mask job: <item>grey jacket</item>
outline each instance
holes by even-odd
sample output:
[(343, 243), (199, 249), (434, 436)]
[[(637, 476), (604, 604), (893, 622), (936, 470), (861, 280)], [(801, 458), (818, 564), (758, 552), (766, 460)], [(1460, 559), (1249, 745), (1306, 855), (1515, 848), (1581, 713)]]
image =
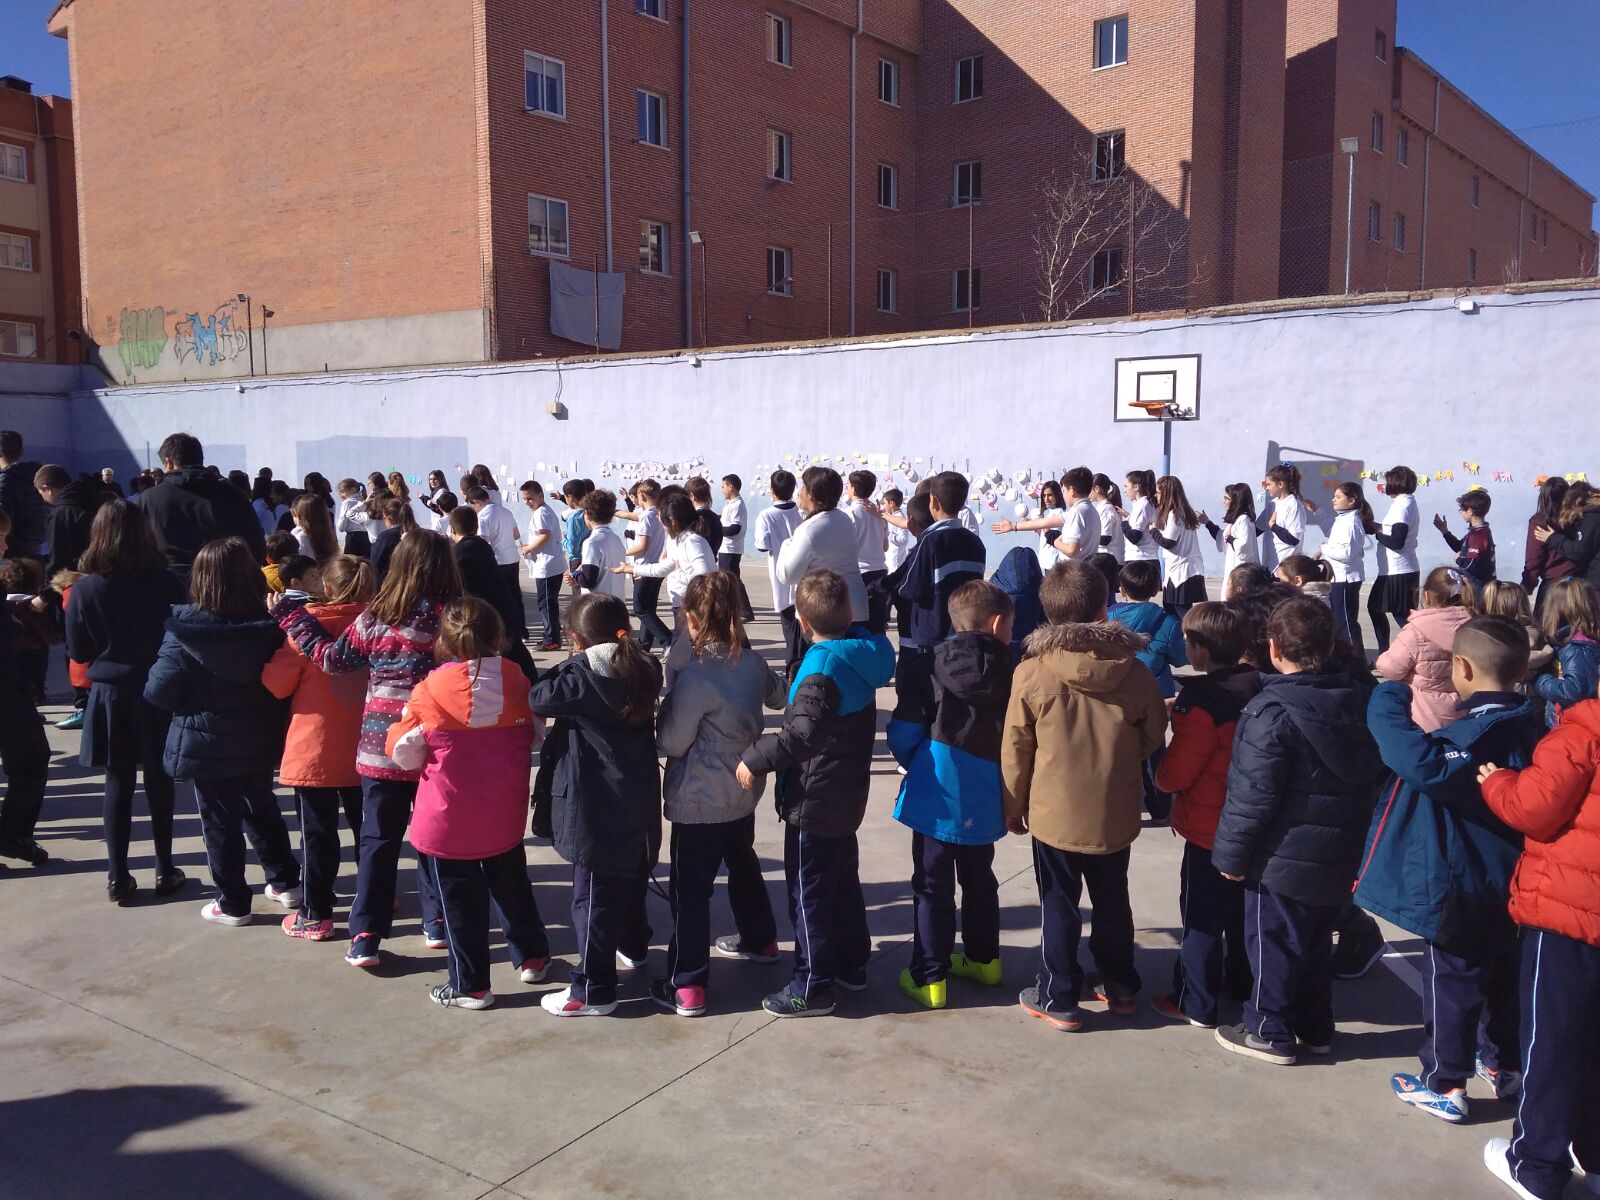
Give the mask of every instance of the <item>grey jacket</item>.
[(757, 740), (764, 727), (763, 706), (781, 711), (785, 702), (785, 686), (756, 650), (744, 650), (732, 664), (722, 646), (708, 646), (700, 659), (690, 658), (677, 673), (661, 704), (657, 720), (657, 747), (667, 759), (664, 780), (665, 817), (673, 823), (706, 824), (734, 821), (750, 814), (758, 804), (765, 784), (760, 776), (752, 790), (741, 789), (734, 773), (744, 751)]

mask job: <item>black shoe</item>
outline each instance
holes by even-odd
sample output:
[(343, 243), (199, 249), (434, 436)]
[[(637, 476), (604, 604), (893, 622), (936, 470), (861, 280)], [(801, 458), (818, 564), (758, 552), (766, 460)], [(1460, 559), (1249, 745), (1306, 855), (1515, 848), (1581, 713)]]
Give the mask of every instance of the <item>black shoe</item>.
[(863, 968), (853, 972), (841, 972), (834, 977), (836, 985), (849, 991), (856, 992), (864, 991), (868, 986), (867, 971)]
[(108, 900), (113, 903), (124, 906), (130, 902), (138, 891), (137, 882), (130, 876), (107, 885)]
[(172, 894), (180, 890), (188, 881), (188, 877), (180, 870), (175, 867), (157, 875), (153, 891), (155, 896), (160, 897)]
[(779, 1018), (793, 1018), (831, 1015), (834, 1007), (831, 997), (814, 996), (808, 1000), (795, 994), (789, 985), (782, 990), (769, 995), (762, 1000), (762, 1009)]
[(1355, 979), (1364, 976), (1381, 960), (1387, 950), (1387, 946), (1375, 922), (1369, 922), (1362, 931), (1345, 934), (1341, 934), (1334, 951), (1333, 966), (1335, 977), (1342, 979)]
[(50, 860), (47, 851), (32, 838), (0, 838), (0, 857), (23, 860), (36, 867)]
[(1243, 1025), (1219, 1026), (1214, 1035), (1219, 1045), (1232, 1052), (1275, 1065), (1293, 1065), (1296, 1061), (1296, 1053), (1292, 1050), (1282, 1050), (1248, 1032)]

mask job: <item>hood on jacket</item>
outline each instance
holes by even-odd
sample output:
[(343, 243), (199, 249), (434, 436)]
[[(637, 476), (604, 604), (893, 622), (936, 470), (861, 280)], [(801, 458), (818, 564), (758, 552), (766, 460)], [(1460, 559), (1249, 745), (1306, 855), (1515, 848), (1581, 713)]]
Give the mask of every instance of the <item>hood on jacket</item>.
[(822, 674), (834, 683), (840, 694), (839, 714), (846, 715), (870, 706), (874, 703), (877, 689), (887, 684), (895, 671), (895, 652), (885, 636), (868, 634), (863, 627), (855, 626), (846, 637), (815, 643), (811, 646), (796, 673), (788, 700), (793, 701), (803, 680), (811, 675)]
[(1568, 724), (1577, 725), (1600, 737), (1600, 700), (1587, 700), (1566, 708), (1561, 714), (1560, 723), (1564, 725)]
[(1455, 633), (1460, 626), (1470, 619), (1472, 614), (1463, 606), (1451, 606), (1442, 608), (1415, 609), (1408, 618), (1408, 626), (1415, 625), (1418, 634), (1448, 655), (1451, 651)]
[(305, 611), (317, 620), (331, 636), (337, 637), (357, 619), (367, 606), (361, 602), (349, 602), (341, 604), (307, 604)]
[(1066, 685), (1088, 692), (1107, 692), (1120, 687), (1131, 670), (1147, 670), (1134, 656), (1146, 647), (1149, 639), (1115, 621), (1040, 626), (1024, 642), (1025, 659), (1037, 658)]
[(96, 511), (105, 500), (112, 498), (110, 493), (101, 487), (98, 482), (92, 483), (81, 478), (75, 479), (62, 490), (56, 501), (56, 506), (74, 508), (90, 512)]
[(933, 674), (936, 681), (946, 692), (974, 706), (1004, 702), (1010, 691), (1012, 665), (1008, 646), (989, 634), (980, 632), (961, 632), (936, 645), (933, 657)]
[(211, 674), (226, 682), (259, 685), (262, 666), (284, 639), (283, 631), (276, 622), (266, 617), (240, 621), (223, 619), (192, 604), (175, 606), (166, 626), (167, 632)]
[(528, 725), (534, 720), (528, 704), (528, 688), (521, 670), (499, 655), (468, 663), (449, 663), (438, 668), (424, 679), (427, 696), (443, 719), (440, 723), (443, 728), (479, 729), (503, 725)]
[(1353, 785), (1374, 781), (1381, 766), (1373, 752), (1373, 743), (1366, 721), (1367, 699), (1344, 674), (1303, 673), (1264, 677), (1258, 702), (1279, 704), (1331, 774)]
[(1037, 554), (1030, 548), (1019, 546), (1008, 551), (989, 581), (1015, 599), (1019, 595), (1028, 595), (1036, 598), (1043, 580), (1043, 573)]

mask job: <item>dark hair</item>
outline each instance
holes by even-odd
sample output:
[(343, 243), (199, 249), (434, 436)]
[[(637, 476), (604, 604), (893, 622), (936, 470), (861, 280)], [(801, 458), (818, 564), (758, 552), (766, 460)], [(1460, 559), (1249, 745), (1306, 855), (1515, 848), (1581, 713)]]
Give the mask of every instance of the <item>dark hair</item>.
[(506, 645), (505, 627), (497, 611), (487, 602), (472, 596), (463, 596), (444, 608), (434, 646), (435, 661), (470, 661), (499, 655)]
[(865, 469), (860, 469), (849, 473), (848, 480), (853, 495), (862, 498), (869, 498), (876, 491), (878, 481), (875, 473)]
[(439, 479), (442, 487), (448, 480), (441, 467), (429, 471), (426, 476), (426, 485), (431, 488), (434, 486), (432, 481), (436, 477)]
[(666, 532), (672, 537), (676, 537), (686, 531), (694, 528), (696, 520), (696, 511), (692, 502), (687, 495), (680, 493), (668, 497), (659, 507), (659, 514)]
[[(24, 450), (24, 442), (20, 432), (13, 430), (0, 430), (0, 456), (12, 462), (19, 460)], [(165, 442), (162, 449), (166, 448)]]
[[(170, 462), (181, 468), (198, 467), (203, 465), (204, 457), (203, 447), (199, 439), (182, 432), (169, 435), (158, 448), (157, 457), (162, 464)], [(20, 438), (17, 450), (20, 454)]]
[(266, 617), (266, 581), (248, 546), (242, 538), (231, 536), (208, 542), (196, 554), (188, 581), (190, 600), (203, 611), (227, 620), (241, 620)]
[(685, 482), (685, 489), (691, 500), (695, 501), (697, 505), (702, 502), (709, 502), (711, 493), (708, 481), (701, 476), (693, 476)]
[(33, 596), (43, 591), (45, 586), (44, 564), (41, 560), (24, 556), (0, 560), (0, 593), (11, 593)]
[(1385, 473), (1385, 493), (1391, 496), (1413, 494), (1418, 488), (1418, 478), (1414, 470), (1406, 466), (1394, 466)]
[(1554, 475), (1547, 478), (1539, 487), (1536, 509), (1536, 517), (1549, 527), (1558, 528), (1563, 506), (1563, 501), (1568, 491), (1568, 483), (1563, 477)]
[[(1050, 509), (1066, 509), (1065, 497), (1061, 484), (1056, 480), (1050, 479), (1042, 482), (1040, 486), (1039, 503), (1041, 512)], [(1054, 503), (1049, 498), (1049, 492), (1054, 494)]]
[(611, 661), (612, 668), (624, 685), (625, 691), (620, 714), (625, 721), (638, 722), (649, 719), (653, 714), (662, 679), (661, 666), (631, 635), (627, 607), (621, 599), (608, 593), (592, 592), (580, 596), (567, 607), (566, 627), (575, 640), (586, 647), (615, 643), (618, 648)]
[(479, 527), (478, 515), (475, 510), (468, 506), (462, 506), (454, 507), (448, 514), (447, 522), (451, 530), (463, 537), (477, 535)]
[(1256, 518), (1253, 489), (1246, 483), (1236, 482), (1226, 486), (1224, 492), (1226, 503), (1224, 519), (1226, 523), (1230, 524), (1241, 516), (1247, 516), (1253, 524)]
[(1584, 514), (1591, 508), (1600, 503), (1600, 493), (1588, 481), (1573, 481), (1568, 487), (1561, 503), (1559, 519), (1554, 524), (1556, 528), (1569, 532), (1574, 531)]
[(612, 491), (600, 489), (591, 489), (585, 495), (579, 506), (587, 518), (592, 520), (597, 525), (606, 525), (611, 523), (615, 516), (617, 508), (617, 497)]
[(1094, 474), (1086, 466), (1079, 466), (1070, 469), (1064, 473), (1061, 479), (1061, 483), (1064, 489), (1070, 488), (1073, 492), (1082, 497), (1087, 498), (1094, 485)]
[(801, 478), (802, 485), (810, 496), (815, 510), (826, 511), (836, 508), (842, 495), (843, 482), (838, 472), (829, 467), (813, 466), (806, 469)]
[(1309, 597), (1302, 596), (1287, 600), (1274, 610), (1267, 624), (1268, 639), (1276, 648), (1278, 658), (1306, 670), (1315, 671), (1323, 667), (1333, 655), (1335, 647), (1335, 627), (1332, 612), (1328, 605)]
[(474, 465), (471, 469), (471, 476), (482, 486), (488, 490), (499, 490), (495, 479), (487, 465), (479, 463)]
[(332, 486), (327, 478), (319, 472), (311, 471), (305, 475), (303, 483), (304, 490), (322, 496), (326, 504), (332, 497)]
[(296, 499), (291, 507), (292, 515), (310, 544), (313, 559), (319, 563), (329, 560), (339, 553), (338, 539), (334, 529), (331, 513), (323, 496), (314, 492), (306, 492)]
[(1039, 598), (1048, 622), (1053, 625), (1099, 621), (1105, 612), (1109, 593), (1104, 575), (1084, 562), (1067, 561), (1056, 564), (1045, 576), (1040, 588)]
[(480, 485), (475, 484), (465, 489), (462, 498), (469, 504), (488, 503), (492, 500), (488, 491)]
[(1259, 563), (1250, 562), (1240, 564), (1231, 571), (1225, 583), (1228, 599), (1244, 596), (1268, 590), (1278, 583), (1271, 571)]
[(460, 598), (463, 593), (463, 585), (450, 543), (443, 535), (415, 528), (402, 536), (390, 560), (389, 568), (368, 610), (375, 619), (392, 628), (397, 626), (413, 615), (421, 600), (430, 600), (441, 604)]
[(1156, 483), (1157, 517), (1158, 524), (1164, 525), (1169, 516), (1176, 515), (1180, 525), (1188, 529), (1197, 528), (1198, 520), (1194, 511), (1188, 502), (1180, 479), (1171, 475), (1159, 478)]
[(825, 637), (838, 637), (847, 631), (852, 623), (853, 611), (848, 587), (841, 576), (829, 570), (820, 569), (811, 571), (802, 578), (795, 589), (795, 603), (797, 615), (802, 616), (815, 632)]
[(928, 492), (914, 494), (905, 506), (908, 531), (919, 538), (933, 522)]
[(247, 472), (234, 468), (227, 473), (227, 480), (236, 486), (247, 496), (251, 496), (251, 482)]
[(307, 572), (316, 568), (317, 564), (315, 560), (308, 556), (296, 553), (288, 556), (278, 563), (280, 580), (285, 586), (292, 580), (303, 579)]
[(390, 496), (382, 501), (380, 510), (383, 519), (393, 523), (406, 534), (419, 529), (410, 501), (394, 495)]
[(795, 476), (787, 470), (780, 469), (773, 472), (769, 480), (769, 487), (774, 499), (780, 502), (788, 502), (793, 496), (796, 485)]
[(1472, 489), (1458, 497), (1456, 501), (1459, 509), (1481, 519), (1485, 517), (1490, 510), (1492, 499), (1487, 491), (1480, 487)]
[(1147, 601), (1161, 589), (1161, 571), (1158, 563), (1154, 561), (1134, 560), (1121, 566), (1118, 577), (1120, 590), (1126, 595), (1137, 601)]
[(298, 540), (288, 531), (278, 530), (266, 536), (264, 543), (264, 556), (268, 563), (277, 564), (290, 555), (298, 553)]
[(435, 509), (442, 514), (448, 515), (460, 507), (460, 503), (455, 493), (445, 489), (437, 495), (433, 502)]
[(1358, 520), (1365, 533), (1370, 535), (1380, 531), (1371, 506), (1367, 501), (1362, 486), (1355, 481), (1342, 481), (1335, 490), (1337, 494), (1354, 502)]
[(542, 496), (544, 495), (544, 490), (542, 485), (538, 480), (530, 479), (523, 482), (518, 489), (520, 493), (533, 493)]
[(1297, 590), (1270, 576), (1264, 585), (1236, 595), (1226, 601), (1227, 605), (1239, 613), (1244, 622), (1248, 644), (1243, 656), (1244, 661), (1264, 672), (1274, 672), (1270, 657), (1267, 632), (1269, 619), (1278, 606), (1301, 595)]
[(1249, 640), (1245, 619), (1238, 609), (1222, 602), (1209, 601), (1198, 604), (1189, 609), (1182, 619), (1182, 633), (1188, 641), (1204, 650), (1214, 666), (1229, 666), (1237, 664), (1247, 649)]
[(722, 477), (722, 483), (731, 485), (736, 492), (742, 491), (742, 479), (736, 474), (731, 473)]
[(1127, 472), (1125, 478), (1129, 484), (1138, 488), (1142, 498), (1153, 498), (1155, 490), (1156, 478), (1154, 471), (1149, 469), (1135, 469)]
[(581, 478), (573, 478), (565, 482), (562, 487), (562, 495), (564, 499), (570, 498), (568, 507), (577, 507), (577, 503), (594, 487), (586, 480)]
[(929, 480), (928, 495), (937, 502), (947, 518), (956, 516), (960, 509), (966, 505), (970, 491), (969, 481), (962, 474), (952, 471), (936, 473)]
[(957, 632), (987, 631), (989, 625), (997, 617), (1012, 617), (1015, 607), (1009, 595), (989, 581), (975, 578), (959, 586), (949, 597), (948, 608), (952, 628)]
[(1282, 559), (1278, 568), (1288, 576), (1289, 580), (1298, 579), (1303, 582), (1328, 582), (1331, 577), (1329, 565), (1321, 560), (1302, 554), (1298, 554)]
[(726, 648), (729, 662), (735, 661), (739, 653), (749, 645), (740, 615), (741, 599), (739, 580), (729, 572), (717, 571), (693, 577), (687, 585), (681, 603), (681, 611), (687, 616), (693, 614), (699, 631), (692, 638), (693, 652), (698, 659), (708, 645), (720, 645)]
[(367, 479), (367, 483), (371, 492), (375, 492), (379, 490), (388, 492), (387, 479), (384, 473), (380, 471), (374, 471), (369, 473)]
[(88, 545), (79, 560), (78, 568), (82, 573), (109, 575), (168, 567), (168, 558), (160, 548), (153, 530), (143, 509), (125, 500), (115, 498), (103, 503), (93, 517)]
[(1108, 502), (1119, 508), (1123, 506), (1123, 500), (1119, 486), (1105, 473), (1095, 473), (1092, 479), (1090, 491), (1099, 490)]
[(72, 483), (72, 478), (65, 468), (57, 464), (48, 464), (39, 467), (34, 474), (32, 482), (36, 489), (46, 487), (57, 489), (63, 489)]
[(889, 488), (883, 493), (882, 500), (887, 503), (891, 502), (897, 505), (904, 505), (904, 495), (900, 488)]
[(1491, 679), (1510, 690), (1522, 682), (1527, 673), (1530, 659), (1530, 645), (1526, 628), (1516, 620), (1501, 616), (1481, 615), (1470, 618), (1457, 629), (1452, 644), (1452, 653), (1466, 659)]
[(1099, 551), (1084, 560), (1092, 567), (1101, 572), (1106, 578), (1108, 589), (1108, 600), (1114, 597), (1120, 586), (1120, 573), (1122, 565), (1112, 553), (1105, 551)]

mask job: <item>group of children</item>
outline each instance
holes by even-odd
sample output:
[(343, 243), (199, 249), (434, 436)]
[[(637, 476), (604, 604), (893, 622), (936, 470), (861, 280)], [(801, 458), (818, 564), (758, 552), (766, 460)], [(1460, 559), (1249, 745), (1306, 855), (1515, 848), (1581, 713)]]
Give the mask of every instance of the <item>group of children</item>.
[[(523, 824), (544, 835), (573, 867), (571, 914), (579, 961), (541, 1006), (561, 1018), (614, 1012), (620, 972), (646, 967), (653, 938), (645, 903), (667, 823), (672, 935), (652, 1000), (683, 1017), (707, 1012), (711, 956), (776, 963), (779, 933), (754, 848), (758, 803), (772, 775), (794, 945), (789, 981), (762, 1003), (776, 1017), (823, 1016), (866, 981), (871, 948), (856, 840), (867, 810), (880, 688), (897, 689), (886, 740), (904, 774), (892, 815), (910, 829), (914, 936), (899, 988), (922, 1008), (946, 1007), (951, 977), (992, 988), (1004, 982), (993, 846), (1009, 833), (1029, 836), (1040, 905), (1040, 957), (1018, 1004), (1053, 1030), (1082, 1029), (1087, 1001), (1132, 1017), (1141, 991), (1127, 872), (1145, 808), (1182, 837), (1180, 954), (1154, 1012), (1213, 1033), (1225, 1050), (1280, 1066), (1333, 1049), (1335, 954), (1358, 904), (1426, 942), (1421, 1069), (1390, 1081), (1398, 1098), (1451, 1122), (1466, 1119), (1470, 1078), (1519, 1103), (1514, 1139), (1489, 1143), (1485, 1162), (1520, 1195), (1557, 1196), (1576, 1161), (1600, 1175), (1600, 610), (1585, 578), (1544, 576), (1537, 611), (1519, 584), (1494, 581), (1485, 492), (1464, 495), (1460, 560), (1419, 580), (1414, 474), (1389, 471), (1390, 512), (1379, 525), (1356, 482), (1335, 490), (1333, 530), (1311, 557), (1296, 468), (1268, 471), (1261, 518), (1247, 485), (1229, 486), (1221, 525), (1191, 507), (1177, 478), (1133, 471), (1118, 485), (1081, 467), (1044, 487), (1038, 516), (993, 527), (1041, 535), (1025, 569), (1013, 553), (991, 581), (962, 475), (935, 473), (908, 499), (865, 472), (775, 472), (753, 542), (766, 555), (785, 641), (781, 674), (751, 647), (739, 567), (750, 523), (737, 476), (725, 477), (720, 515), (705, 480), (611, 492), (574, 479), (563, 520), (525, 483), (526, 536), (488, 478), (464, 478), (465, 511), (435, 472), (426, 501), (449, 535), (416, 528), (402, 479), (290, 506), (296, 543), (263, 567), (238, 537), (205, 545), (184, 584), (169, 572), (139, 508), (116, 499), (99, 508), (65, 608), (67, 650), (89, 679), (83, 761), (107, 771), (109, 899), (135, 896), (126, 852), (135, 772), (143, 769), (162, 895), (184, 886), (171, 857), (172, 780), (193, 781), (215, 893), (200, 915), (222, 926), (251, 921), (243, 847), (252, 843), (289, 936), (317, 942), (333, 937), (341, 812), (359, 849), (347, 963), (373, 969), (393, 928), (401, 846), (413, 846), (425, 944), (447, 952), (449, 977), (430, 992), (446, 1008), (492, 1007), (490, 919), (499, 920), (519, 980), (546, 980), (552, 951), (527, 874)], [(535, 668), (486, 581), (469, 590), (462, 543), (476, 537), (534, 579), (544, 648), (571, 652), (553, 669)], [(1379, 542), (1380, 574), (1369, 604), (1382, 652), (1374, 688), (1356, 626), (1367, 536)], [(1206, 526), (1228, 555), (1224, 600), (1207, 600), (1197, 530)], [(273, 793), (273, 777), (295, 789), (302, 836), (298, 862)], [(709, 901), (724, 870), (736, 933), (712, 938)], [(19, 709), (10, 657), (0, 653), (0, 702)], [(1087, 887), (1094, 983), (1078, 962)], [(1241, 1004), (1241, 1021), (1221, 1024), (1222, 992)], [(322, 519), (347, 535), (343, 554), (328, 549)], [(7, 812), (23, 778), (8, 759)], [(664, 585), (673, 626), (656, 615)]]

